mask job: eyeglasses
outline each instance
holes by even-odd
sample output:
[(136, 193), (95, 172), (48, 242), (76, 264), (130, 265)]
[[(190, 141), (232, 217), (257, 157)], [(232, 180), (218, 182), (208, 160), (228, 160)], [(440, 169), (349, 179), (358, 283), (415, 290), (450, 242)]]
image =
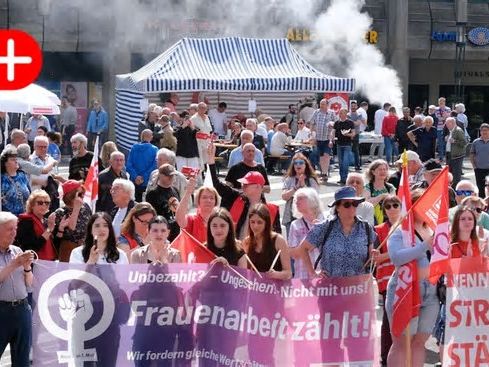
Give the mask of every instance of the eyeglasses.
[(353, 206), (353, 207), (357, 208), (360, 203), (360, 201), (345, 201), (341, 202), (341, 204), (343, 207), (347, 209)]
[(305, 163), (305, 161), (303, 160), (296, 160), (292, 163), (295, 165), (304, 165)]
[(145, 221), (140, 219), (141, 218), (135, 217), (135, 219), (139, 221), (141, 223), (146, 225), (150, 225), (148, 224), (150, 223), (152, 219), (150, 220)]
[(42, 146), (36, 145), (35, 148), (40, 148), (47, 149), (48, 148), (47, 144), (46, 146), (44, 145)]
[(298, 122), (298, 125), (304, 125), (304, 122)]
[(35, 202), (37, 203), (35, 204), (40, 205), (44, 205), (49, 206), (51, 202), (49, 201), (42, 201), (40, 200)]
[(352, 181), (348, 181), (347, 184), (348, 185), (357, 184), (361, 185), (364, 183), (360, 180), (350, 180)]
[(455, 191), (457, 196), (471, 196), (474, 192), (475, 191), (469, 190), (457, 190)]
[(480, 214), (483, 210), (482, 208), (477, 207), (475, 208), (469, 208), (470, 210), (475, 211)]
[(392, 205), (390, 204), (385, 204), (384, 207), (385, 210), (390, 210), (392, 208), (396, 209), (399, 208), (399, 204), (397, 203), (393, 203)]

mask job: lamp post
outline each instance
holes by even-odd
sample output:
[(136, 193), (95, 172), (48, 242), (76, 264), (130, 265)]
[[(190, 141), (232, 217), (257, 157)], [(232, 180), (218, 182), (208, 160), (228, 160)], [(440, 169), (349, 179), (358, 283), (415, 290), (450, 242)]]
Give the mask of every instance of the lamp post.
[(466, 22), (457, 22), (456, 25), (457, 29), (456, 48), (455, 71), (455, 94), (458, 101), (463, 102), (464, 98), (463, 74), (465, 58), (466, 32)]

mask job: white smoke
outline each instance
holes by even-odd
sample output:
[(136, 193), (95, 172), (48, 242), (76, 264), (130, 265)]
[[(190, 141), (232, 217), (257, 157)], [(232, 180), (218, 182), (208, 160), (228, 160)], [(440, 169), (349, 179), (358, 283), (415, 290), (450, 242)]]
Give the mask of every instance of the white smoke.
[(397, 107), (402, 107), (402, 93), (401, 84), (396, 72), (393, 68), (386, 65), (384, 56), (377, 47), (365, 41), (365, 34), (371, 29), (372, 19), (366, 12), (362, 12), (363, 0), (333, 0), (327, 10), (318, 17), (314, 29), (316, 37), (310, 47), (305, 49), (305, 57), (316, 64), (323, 64), (328, 70), (323, 71), (336, 73), (340, 75), (355, 78), (357, 90), (366, 96), (371, 103), (381, 104), (388, 102)]
[(396, 106), (402, 106), (402, 94), (400, 81), (395, 70), (385, 64), (384, 56), (376, 46), (367, 44), (364, 38), (366, 33), (372, 27), (372, 18), (363, 10), (364, 0), (333, 0), (329, 2), (325, 0), (250, 0), (246, 1), (230, 0), (201, 1), (193, 0), (168, 0), (161, 2), (150, 0), (74, 0), (68, 3), (43, 0), (48, 10), (46, 38), (57, 42), (60, 33), (69, 33), (76, 39), (77, 15), (81, 22), (79, 31), (95, 40), (106, 42), (104, 50), (111, 54), (114, 49), (144, 54), (159, 54), (181, 37), (198, 37), (207, 35), (173, 26), (185, 25), (187, 20), (210, 23), (217, 30), (213, 36), (233, 36), (267, 38), (284, 38), (288, 28), (295, 27), (309, 28), (317, 35), (314, 41), (294, 45), (302, 56), (323, 72), (330, 75), (355, 78), (357, 90), (367, 97), (371, 103), (381, 104), (389, 102)]

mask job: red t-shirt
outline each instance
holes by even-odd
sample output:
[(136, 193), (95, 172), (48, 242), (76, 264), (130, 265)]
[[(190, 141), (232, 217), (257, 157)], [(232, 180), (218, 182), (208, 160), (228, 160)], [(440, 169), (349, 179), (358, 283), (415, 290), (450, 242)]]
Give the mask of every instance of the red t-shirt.
[(185, 228), (186, 231), (194, 237), (200, 242), (203, 243), (207, 242), (207, 227), (202, 217), (198, 212), (194, 214), (188, 214), (186, 217), (187, 221), (187, 225)]
[[(459, 241), (451, 244), (450, 249), (450, 257), (453, 258), (461, 258), (467, 256), (468, 256), (468, 247), (469, 243), (466, 241)], [(473, 241), (472, 244), (472, 256), (475, 257), (480, 256), (480, 251), (478, 241)]]
[(394, 135), (398, 119), (397, 115), (392, 115), (388, 114), (390, 115), (385, 116), (382, 123), (382, 128), (381, 132), (382, 136), (385, 136)]

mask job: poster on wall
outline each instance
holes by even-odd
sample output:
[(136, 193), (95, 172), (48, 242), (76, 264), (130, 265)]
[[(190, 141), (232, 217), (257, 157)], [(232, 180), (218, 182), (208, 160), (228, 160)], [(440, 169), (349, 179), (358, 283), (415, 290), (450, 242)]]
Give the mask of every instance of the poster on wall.
[(328, 101), (329, 107), (330, 109), (334, 110), (336, 114), (338, 114), (340, 109), (343, 108), (349, 109), (349, 95), (346, 93), (325, 93), (324, 96)]
[(96, 99), (104, 106), (103, 95), (103, 83), (92, 82), (88, 82), (88, 108), (91, 109), (92, 107), (92, 102), (95, 98)]
[(78, 113), (76, 126), (75, 128), (75, 132), (80, 133), (86, 133), (86, 128), (88, 113), (87, 107), (88, 105), (87, 87), (88, 83), (86, 82), (81, 82), (61, 81), (61, 93), (62, 97), (66, 96), (69, 102), (76, 108)]

